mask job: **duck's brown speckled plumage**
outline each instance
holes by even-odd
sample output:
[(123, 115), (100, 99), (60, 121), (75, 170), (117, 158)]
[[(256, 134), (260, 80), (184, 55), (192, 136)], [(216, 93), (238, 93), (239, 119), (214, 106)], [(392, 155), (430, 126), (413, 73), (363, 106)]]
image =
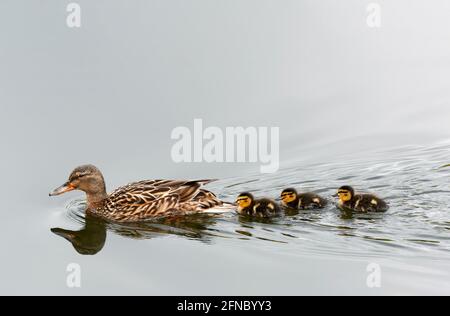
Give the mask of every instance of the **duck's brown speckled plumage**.
[[(86, 191), (88, 204), (86, 212), (90, 214), (114, 221), (121, 222), (129, 222), (140, 221), (152, 218), (174, 215), (180, 215), (201, 212), (203, 212), (209, 209), (224, 206), (224, 203), (220, 200), (211, 192), (200, 188), (213, 180), (184, 181), (180, 180), (148, 180), (131, 183), (117, 189), (108, 195), (104, 192), (104, 184), (103, 177), (98, 169), (93, 166), (81, 166), (73, 171), (69, 180), (62, 188), (71, 188), (66, 190), (57, 189), (52, 195), (60, 194), (75, 189)], [(97, 185), (83, 185), (80, 181), (88, 182), (86, 181), (97, 182)], [(88, 174), (91, 179), (85, 179), (83, 173)], [(103, 188), (98, 190), (92, 188), (99, 188)]]
[(117, 221), (137, 221), (155, 217), (166, 216), (173, 214), (183, 214), (199, 212), (212, 208), (224, 205), (213, 193), (200, 188), (202, 185), (210, 182), (209, 180), (195, 181), (155, 180), (149, 180), (132, 183), (117, 189), (113, 192), (98, 206), (87, 210), (96, 215), (113, 219)]

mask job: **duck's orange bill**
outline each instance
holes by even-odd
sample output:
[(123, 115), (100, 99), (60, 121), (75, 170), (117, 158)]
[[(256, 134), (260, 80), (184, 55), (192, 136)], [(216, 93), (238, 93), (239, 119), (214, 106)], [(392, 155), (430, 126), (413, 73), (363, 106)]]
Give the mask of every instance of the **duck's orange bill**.
[(59, 187), (49, 194), (49, 196), (55, 196), (60, 195), (67, 192), (75, 190), (76, 188), (75, 186), (68, 182)]

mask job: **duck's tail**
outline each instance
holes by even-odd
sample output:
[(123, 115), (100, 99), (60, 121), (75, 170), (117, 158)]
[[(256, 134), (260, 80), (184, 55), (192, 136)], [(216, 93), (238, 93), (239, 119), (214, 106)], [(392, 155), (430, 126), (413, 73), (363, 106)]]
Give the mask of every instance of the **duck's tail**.
[(237, 207), (235, 204), (226, 202), (223, 202), (222, 205), (215, 206), (209, 209), (205, 210), (205, 213), (211, 213), (213, 214), (218, 213), (222, 213), (235, 212), (237, 208)]
[(200, 180), (197, 180), (189, 181), (189, 183), (198, 183), (202, 185), (206, 185), (213, 182), (218, 181), (218, 179), (204, 179)]

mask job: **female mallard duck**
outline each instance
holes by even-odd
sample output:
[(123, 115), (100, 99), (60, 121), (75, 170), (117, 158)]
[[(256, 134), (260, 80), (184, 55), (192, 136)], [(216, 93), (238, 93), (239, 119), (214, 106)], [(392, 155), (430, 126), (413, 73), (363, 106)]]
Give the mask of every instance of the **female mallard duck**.
[(288, 208), (295, 209), (295, 210), (302, 209), (307, 209), (322, 208), (327, 205), (327, 200), (316, 194), (311, 192), (303, 193), (298, 193), (296, 189), (292, 188), (289, 188), (282, 191), (281, 194), (282, 205)]
[(255, 199), (251, 193), (246, 192), (239, 195), (236, 200), (237, 208), (237, 212), (242, 215), (254, 216), (259, 217), (270, 217), (276, 215), (280, 210), (280, 209), (276, 202), (272, 200), (264, 198), (260, 199)]
[(132, 183), (119, 188), (109, 195), (106, 192), (105, 182), (102, 174), (96, 166), (86, 165), (78, 167), (71, 173), (67, 182), (52, 192), (50, 196), (59, 195), (74, 190), (80, 190), (86, 193), (87, 199), (87, 213), (99, 217), (119, 222), (134, 222), (156, 217), (204, 212), (211, 209), (218, 209), (227, 210), (234, 209), (231, 204), (225, 204), (212, 193), (199, 187), (212, 181), (210, 180), (190, 181), (168, 180), (149, 180)]
[(389, 208), (386, 202), (376, 196), (372, 194), (356, 194), (353, 188), (349, 186), (342, 186), (338, 191), (339, 202), (338, 206), (342, 209), (365, 213), (370, 212), (386, 212)]

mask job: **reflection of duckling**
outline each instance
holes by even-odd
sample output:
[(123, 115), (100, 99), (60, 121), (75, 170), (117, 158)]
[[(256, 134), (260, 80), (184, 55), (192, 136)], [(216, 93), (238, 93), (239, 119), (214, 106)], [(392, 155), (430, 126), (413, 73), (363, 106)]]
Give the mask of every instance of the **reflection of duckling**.
[(247, 192), (245, 193), (241, 193), (237, 198), (236, 202), (238, 206), (237, 210), (239, 214), (244, 215), (254, 216), (261, 217), (268, 217), (276, 215), (280, 210), (279, 206), (272, 200), (264, 198), (260, 199), (255, 199), (253, 195)]
[(372, 194), (356, 194), (353, 188), (349, 186), (342, 186), (338, 191), (339, 202), (338, 206), (342, 209), (365, 213), (370, 212), (386, 212), (389, 208), (386, 202), (376, 196)]
[(305, 193), (298, 193), (296, 189), (292, 188), (289, 188), (282, 191), (281, 195), (282, 205), (289, 208), (296, 209), (324, 208), (327, 204), (327, 200), (316, 194), (311, 192)]

